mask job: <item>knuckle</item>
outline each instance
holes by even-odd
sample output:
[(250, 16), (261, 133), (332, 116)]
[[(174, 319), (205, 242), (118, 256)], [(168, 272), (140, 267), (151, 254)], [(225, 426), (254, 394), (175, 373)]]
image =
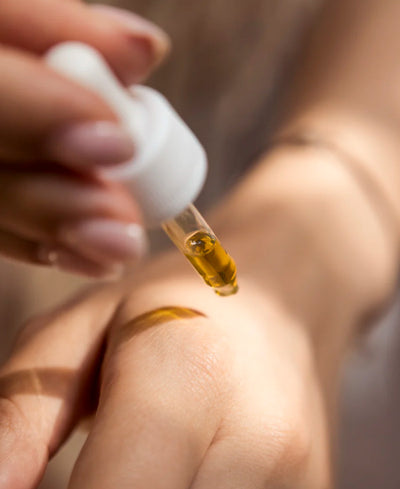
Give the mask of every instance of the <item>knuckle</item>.
[[(268, 420), (268, 429), (264, 431), (264, 446), (269, 446), (269, 451), (270, 459), (268, 464), (271, 468), (270, 462), (273, 461), (272, 465), (274, 473), (285, 473), (299, 476), (306, 470), (311, 453), (311, 448), (312, 444), (310, 427), (304, 420), (300, 420), (299, 417), (292, 416), (292, 417), (287, 416)], [(268, 478), (271, 478), (271, 471), (268, 469)]]
[(306, 423), (300, 423), (297, 421), (293, 422), (281, 423), (280, 430), (281, 445), (282, 449), (281, 454), (281, 463), (288, 465), (297, 466), (308, 460), (311, 449), (311, 436), (310, 432), (306, 427)]

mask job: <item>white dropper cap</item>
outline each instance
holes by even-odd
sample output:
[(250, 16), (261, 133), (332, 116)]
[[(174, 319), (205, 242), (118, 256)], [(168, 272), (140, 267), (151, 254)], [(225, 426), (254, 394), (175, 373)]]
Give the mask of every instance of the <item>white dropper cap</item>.
[(136, 85), (127, 90), (121, 85), (100, 54), (90, 46), (76, 42), (67, 42), (52, 48), (45, 57), (47, 63), (55, 70), (89, 88), (101, 96), (114, 111), (123, 125), (132, 136), (136, 150), (132, 160), (107, 171), (107, 176), (114, 179), (123, 180), (130, 188), (143, 213), (145, 223), (149, 228), (178, 215), (195, 200), (203, 187), (207, 170), (207, 161), (204, 149), (194, 135), (163, 96), (156, 91), (147, 87)]

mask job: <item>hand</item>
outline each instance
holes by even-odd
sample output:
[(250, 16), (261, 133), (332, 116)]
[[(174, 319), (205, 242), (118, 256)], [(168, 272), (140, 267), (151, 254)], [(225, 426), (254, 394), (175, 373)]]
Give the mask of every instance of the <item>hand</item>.
[[(0, 468), (2, 489), (30, 489), (36, 486), (50, 456), (56, 452), (82, 414), (89, 413), (96, 398), (92, 392), (101, 361), (100, 399), (95, 408), (96, 416), (86, 444), (76, 464), (70, 484), (75, 489), (126, 487), (176, 489), (242, 488), (251, 489), (270, 487), (317, 489), (328, 488), (330, 476), (326, 410), (314, 350), (306, 329), (283, 310), (272, 297), (242, 280), (240, 294), (226, 300), (215, 296), (191, 271), (181, 267), (182, 256), (168, 255), (136, 274), (143, 285), (139, 287), (128, 281), (92, 292), (84, 298), (30, 324), (21, 335), (12, 357), (2, 370), (0, 384)], [(146, 280), (157, 269), (159, 278)], [(105, 357), (102, 361), (102, 348), (105, 343)]]
[(88, 7), (78, 1), (48, 0), (3, 0), (0, 5), (0, 153), (0, 254), (34, 263), (50, 264), (92, 275), (98, 275), (112, 270), (116, 264), (135, 258), (141, 254), (144, 243), (140, 225), (140, 214), (135, 204), (121, 185), (107, 183), (95, 174), (98, 168), (123, 162), (133, 156), (134, 148), (131, 139), (118, 124), (116, 117), (109, 107), (95, 94), (52, 71), (43, 62), (40, 56), (52, 46), (66, 40), (81, 41), (92, 45), (101, 52), (124, 83), (129, 84), (143, 79), (165, 54), (168, 44), (166, 36), (155, 26), (133, 14), (114, 8), (101, 6)]
[[(367, 198), (342, 165), (318, 149), (287, 149), (276, 151), (247, 178), (213, 216), (211, 223), (238, 264), (240, 293), (232, 298), (218, 298), (202, 283), (180, 254), (171, 252), (135, 269), (135, 280), (127, 280), (92, 291), (57, 310), (30, 323), (21, 334), (12, 355), (0, 372), (0, 459), (1, 489), (34, 489), (49, 460), (83, 416), (96, 412), (90, 435), (73, 471), (71, 487), (78, 489), (126, 487), (176, 489), (231, 488), (262, 489), (266, 487), (321, 489), (331, 487), (330, 434), (333, 429), (339, 369), (345, 354), (366, 317), (381, 307), (395, 285), (397, 254)], [(359, 223), (359, 233), (355, 234), (351, 223)]]

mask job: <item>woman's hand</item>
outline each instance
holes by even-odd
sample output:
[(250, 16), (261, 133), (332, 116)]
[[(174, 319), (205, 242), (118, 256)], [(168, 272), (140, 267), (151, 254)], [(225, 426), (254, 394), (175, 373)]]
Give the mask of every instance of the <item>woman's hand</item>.
[(52, 0), (3, 0), (0, 4), (0, 147), (0, 253), (28, 262), (58, 265), (63, 268), (98, 275), (112, 270), (116, 264), (136, 258), (142, 253), (144, 244), (139, 212), (131, 198), (120, 185), (106, 183), (95, 173), (99, 168), (124, 162), (134, 155), (134, 143), (119, 125), (114, 113), (97, 95), (54, 72), (45, 65), (41, 57), (52, 45), (68, 40), (77, 40), (92, 45), (100, 51), (123, 82), (127, 84), (142, 80), (164, 55), (168, 47), (167, 38), (157, 27), (131, 13), (105, 6), (88, 7), (78, 1)]
[[(212, 217), (212, 224), (238, 264), (239, 294), (229, 298), (217, 297), (202, 283), (180, 254), (173, 251), (135, 269), (135, 279), (100, 288), (29, 324), (21, 334), (12, 355), (0, 372), (0, 469), (2, 489), (33, 489), (37, 484), (49, 459), (84, 415), (96, 413), (89, 436), (72, 474), (71, 487), (78, 489), (126, 487), (176, 489), (236, 488), (259, 489), (267, 487), (323, 489), (331, 487), (330, 438), (341, 361), (364, 317), (382, 305), (394, 286), (396, 252), (363, 192), (335, 158), (313, 148), (278, 150), (256, 169)], [(355, 235), (352, 223), (359, 224), (359, 233)], [(251, 189), (252, 199), (242, 198)]]
[[(170, 255), (137, 273), (143, 287), (128, 281), (93, 292), (84, 298), (30, 324), (21, 335), (11, 359), (2, 369), (0, 383), (0, 488), (31, 489), (37, 485), (50, 456), (55, 453), (82, 415), (90, 413), (95, 402), (96, 415), (85, 446), (77, 461), (70, 484), (75, 489), (126, 487), (176, 489), (242, 488), (251, 489), (270, 487), (320, 489), (329, 487), (330, 473), (329, 450), (325, 400), (314, 349), (305, 326), (292, 317), (270, 296), (243, 280), (239, 295), (231, 298), (218, 298), (190, 270), (186, 273), (181, 256)], [(96, 401), (96, 377), (105, 348), (100, 378), (100, 399)], [(157, 268), (159, 278), (147, 283), (146, 276)]]

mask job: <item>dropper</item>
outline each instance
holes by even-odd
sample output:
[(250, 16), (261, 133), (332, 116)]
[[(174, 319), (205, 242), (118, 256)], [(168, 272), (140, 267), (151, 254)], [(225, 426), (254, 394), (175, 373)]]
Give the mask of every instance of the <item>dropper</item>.
[(161, 225), (169, 237), (202, 277), (207, 285), (211, 286), (218, 295), (227, 296), (237, 292), (236, 264), (223, 247), (205, 220), (193, 204), (204, 184), (207, 168), (207, 159), (204, 149), (192, 132), (162, 95), (149, 87), (135, 85), (129, 89), (122, 86), (101, 55), (90, 46), (76, 42), (67, 42), (53, 48), (46, 54), (46, 61), (53, 69), (96, 92), (115, 112), (123, 125), (133, 137), (136, 151), (133, 160), (107, 171), (107, 177), (122, 181), (131, 190), (143, 213), (145, 225), (149, 228)]
[(236, 266), (234, 261), (224, 249), (209, 226), (194, 205), (189, 205), (184, 211), (174, 218), (162, 223), (162, 227), (170, 238), (178, 248), (186, 257), (202, 277), (207, 285), (211, 286), (218, 295), (223, 296), (228, 296), (234, 294), (238, 291)]

